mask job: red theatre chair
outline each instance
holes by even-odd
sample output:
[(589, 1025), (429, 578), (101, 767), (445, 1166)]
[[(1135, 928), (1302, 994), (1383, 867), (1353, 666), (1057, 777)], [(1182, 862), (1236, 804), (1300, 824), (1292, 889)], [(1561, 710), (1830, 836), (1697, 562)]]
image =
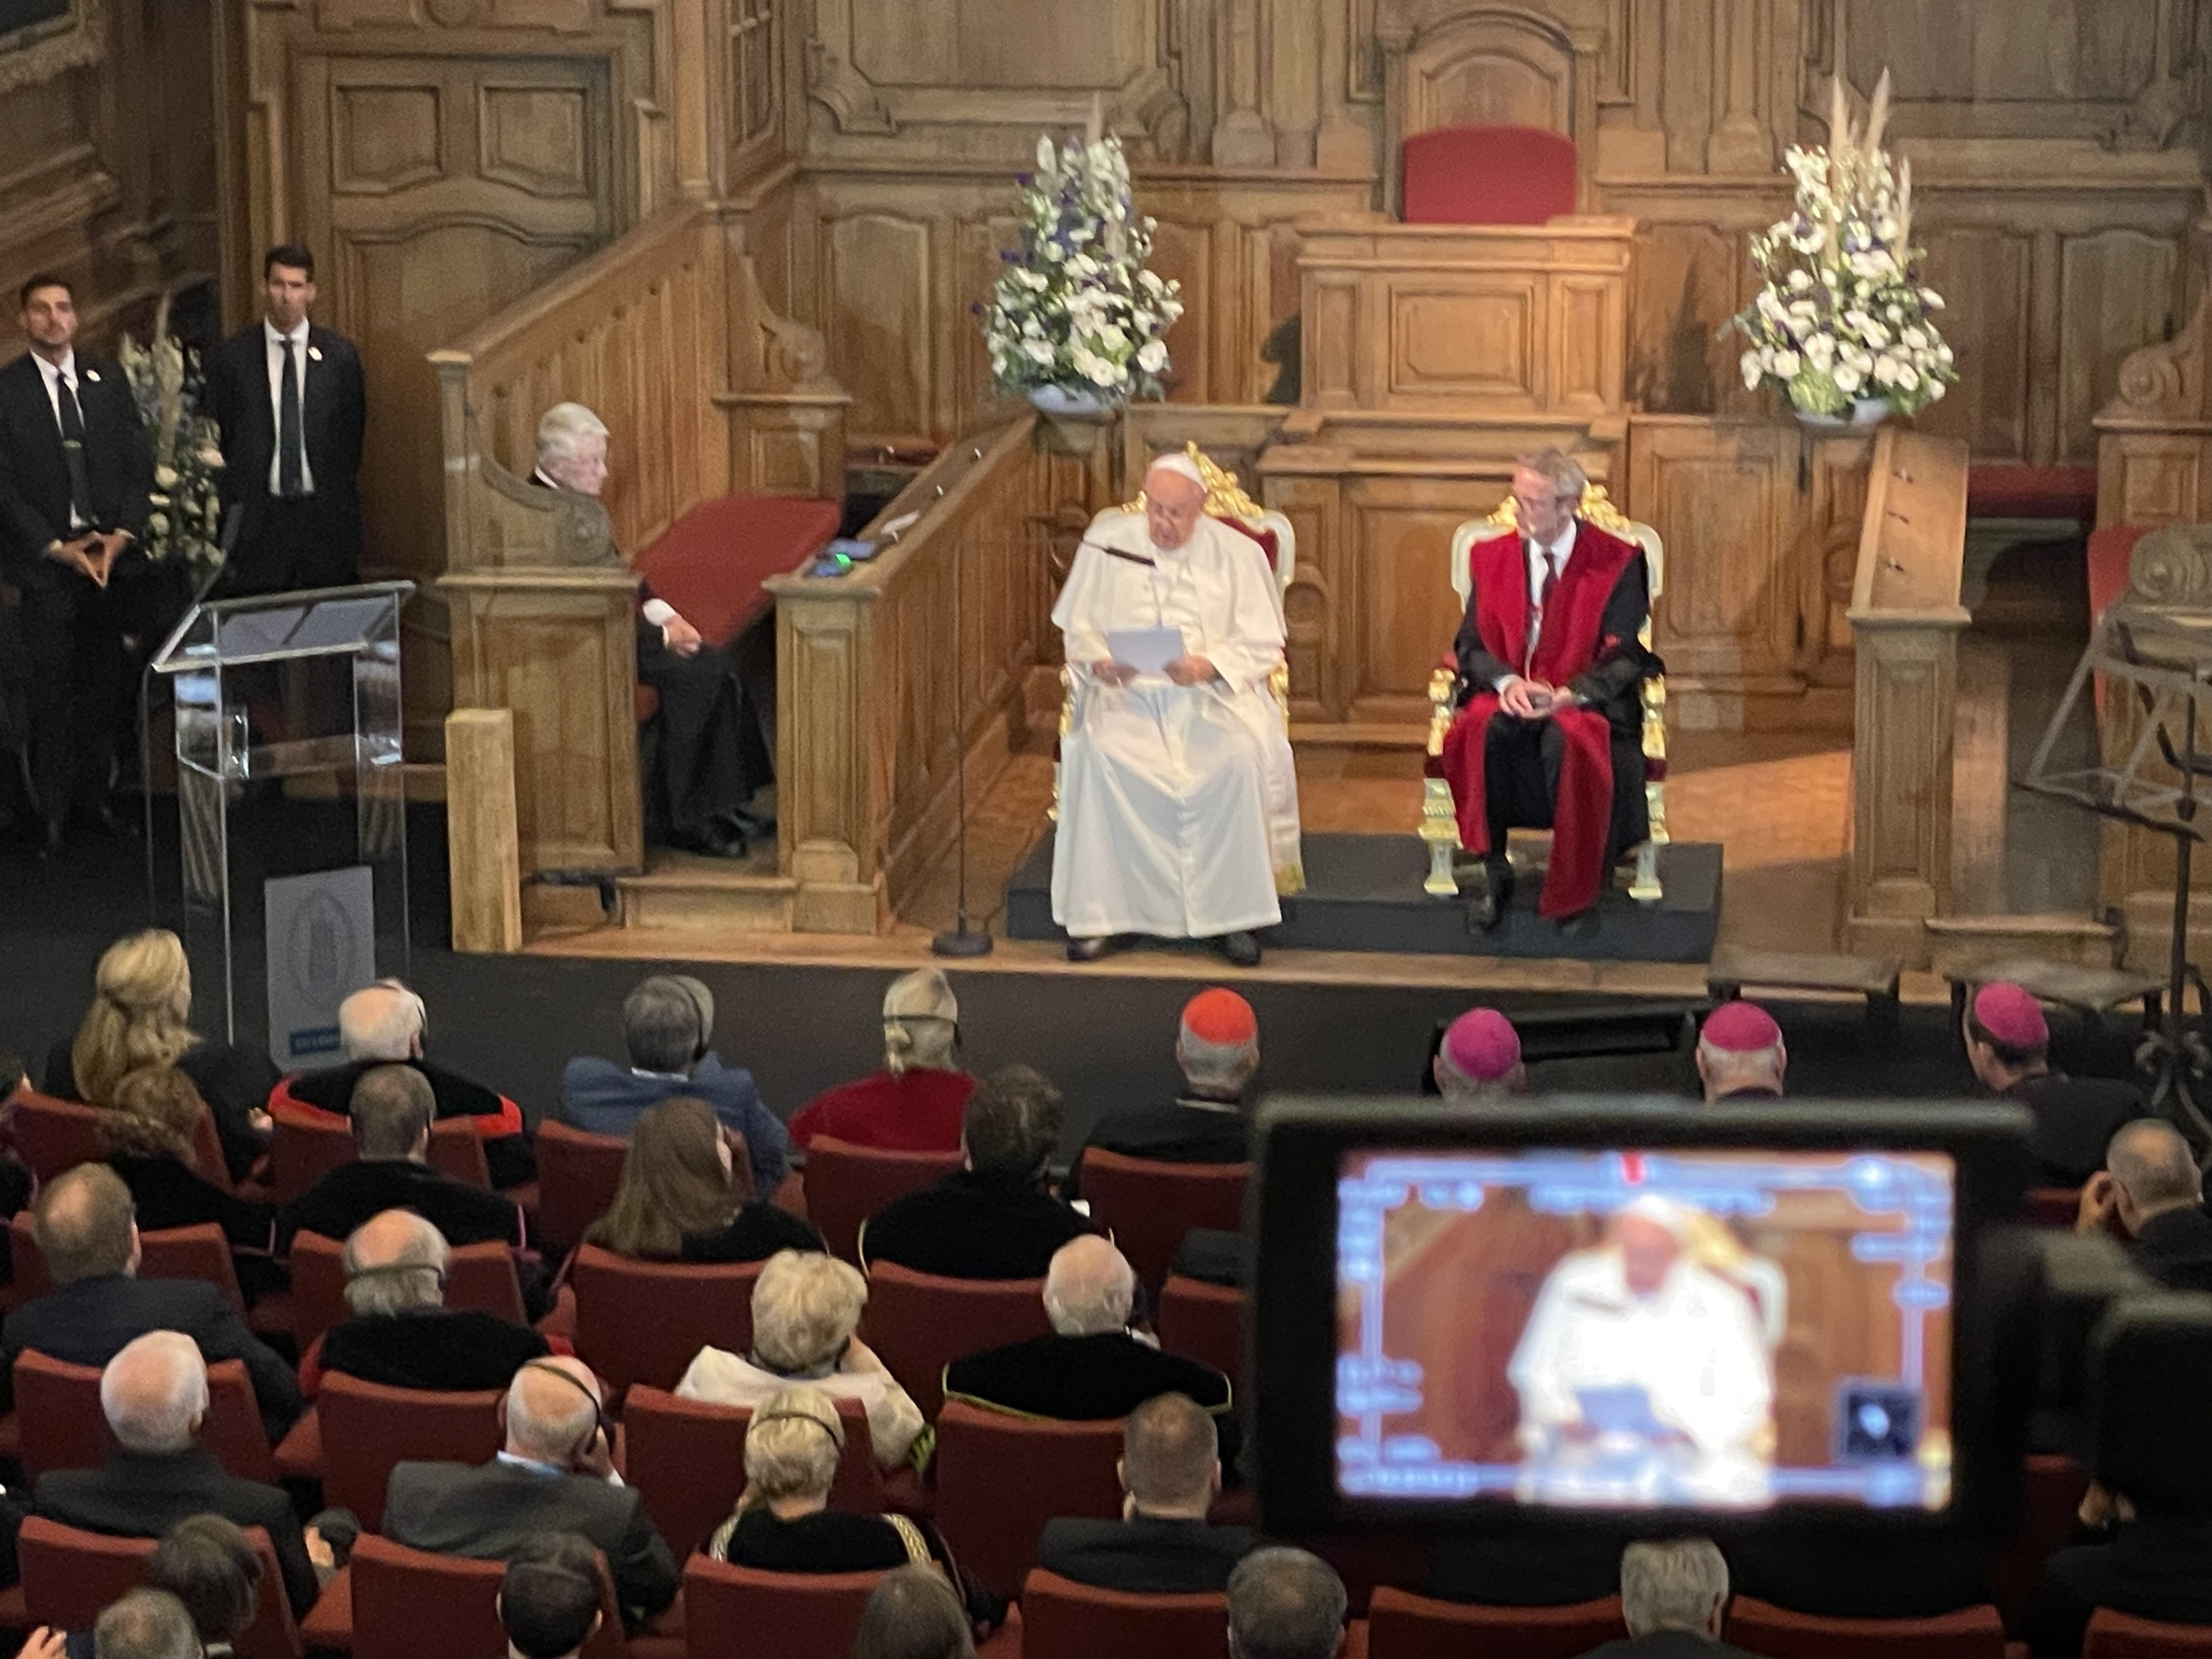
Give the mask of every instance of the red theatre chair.
[(2058, 1454), (2033, 1454), (2025, 1460), (2021, 1521), (2015, 1536), (1990, 1563), (1989, 1581), (1992, 1596), (2004, 1615), (2006, 1626), (2017, 1634), (2027, 1630), (2045, 1560), (2069, 1540), (2075, 1528), (2078, 1510), (2090, 1480), (2085, 1468), (2072, 1457)]
[(1388, 1586), (1376, 1588), (1367, 1607), (1368, 1659), (1457, 1659), (1476, 1653), (1504, 1659), (1572, 1659), (1626, 1633), (1618, 1597), (1556, 1607), (1499, 1607), (1438, 1601)]
[(438, 1121), (433, 1123), (427, 1156), (429, 1165), (468, 1185), (489, 1191), (491, 1188), (488, 1163), (474, 1117), (459, 1116)]
[(1197, 1227), (1236, 1232), (1242, 1227), (1244, 1195), (1251, 1170), (1249, 1163), (1223, 1165), (1182, 1164), (1135, 1158), (1093, 1147), (1083, 1153), (1081, 1193), (1090, 1200), (1093, 1218), (1113, 1233), (1116, 1244), (1135, 1269), (1140, 1283), (1153, 1290), (1161, 1285), (1186, 1233)]
[(1243, 1377), (1245, 1294), (1239, 1289), (1170, 1274), (1158, 1304), (1157, 1328), (1163, 1350), (1194, 1358), (1216, 1367), (1241, 1388)]
[(1983, 1605), (1932, 1618), (1905, 1620), (1869, 1620), (1822, 1618), (1790, 1612), (1740, 1595), (1730, 1604), (1723, 1635), (1727, 1642), (1771, 1659), (1861, 1659), (1874, 1654), (1883, 1659), (2006, 1659), (2006, 1642), (2001, 1617), (1995, 1605)]
[(547, 1243), (563, 1253), (581, 1243), (586, 1228), (612, 1206), (629, 1144), (620, 1137), (589, 1133), (550, 1119), (539, 1127), (535, 1136), (539, 1194), (538, 1214), (539, 1231)]
[(326, 1375), (316, 1406), (323, 1455), (325, 1496), (328, 1504), (353, 1509), (368, 1531), (380, 1527), (391, 1470), (399, 1462), (450, 1461), (475, 1464), (488, 1462), (503, 1443), (498, 1413), (505, 1390), (445, 1393), (389, 1388), (334, 1372)]
[[(636, 1385), (623, 1401), (624, 1479), (640, 1491), (645, 1509), (679, 1556), (702, 1547), (709, 1533), (729, 1516), (745, 1483), (742, 1453), (751, 1410), (684, 1399), (657, 1388)], [(832, 1510), (879, 1514), (884, 1507), (883, 1481), (872, 1450), (865, 1407), (855, 1400), (836, 1402), (845, 1430), (845, 1447), (829, 1500)]]
[(943, 1401), (942, 1382), (944, 1369), (951, 1360), (1005, 1344), (1048, 1333), (1051, 1328), (1042, 1302), (1043, 1280), (991, 1281), (957, 1279), (921, 1273), (889, 1262), (876, 1264), (869, 1273), (869, 1300), (862, 1322), (866, 1339), (927, 1419), (935, 1417)]
[(1125, 1656), (1145, 1655), (1146, 1659), (1220, 1659), (1225, 1642), (1226, 1596), (1218, 1593), (1142, 1595), (1103, 1589), (1075, 1583), (1042, 1569), (1030, 1571), (1021, 1592), (1024, 1659), (1125, 1659)]
[[(356, 1543), (349, 1563), (353, 1659), (479, 1659), (507, 1650), (507, 1640), (495, 1606), (505, 1563), (425, 1553), (366, 1533)], [(602, 1622), (580, 1650), (584, 1659), (672, 1659), (681, 1645), (650, 1638), (625, 1644), (618, 1611), (602, 1563)]]
[(2212, 1626), (2177, 1625), (2140, 1619), (2101, 1607), (2094, 1612), (2087, 1626), (2081, 1659), (2212, 1659)]
[(695, 1556), (685, 1565), (684, 1583), (687, 1659), (844, 1659), (852, 1654), (866, 1601), (884, 1573), (784, 1574), (739, 1567)]
[[(71, 1364), (28, 1350), (16, 1358), (13, 1371), (16, 1411), (21, 1431), (21, 1461), (33, 1480), (50, 1469), (97, 1467), (105, 1462), (110, 1441), (99, 1396), (101, 1368)], [(199, 1437), (232, 1475), (273, 1484), (278, 1474), (255, 1396), (242, 1361), (231, 1359), (208, 1367), (209, 1408)]]
[(636, 1382), (672, 1390), (702, 1346), (711, 1345), (742, 1356), (751, 1347), (751, 1294), (763, 1263), (702, 1265), (637, 1261), (587, 1244), (578, 1249), (569, 1276), (576, 1297), (576, 1346), (611, 1391), (618, 1394)]
[(1061, 1516), (1116, 1518), (1121, 1514), (1122, 1495), (1115, 1470), (1122, 1445), (1123, 1421), (1055, 1421), (994, 1413), (951, 1400), (937, 1418), (935, 1522), (965, 1567), (1000, 1595), (1013, 1597), (1031, 1565), (1039, 1535), (1046, 1521)]
[(962, 1166), (959, 1152), (892, 1152), (862, 1147), (827, 1136), (818, 1136), (806, 1148), (803, 1177), (806, 1214), (821, 1232), (830, 1253), (858, 1265), (858, 1238), (862, 1222), (895, 1199), (927, 1188)]
[[(228, 1243), (219, 1225), (210, 1223), (193, 1226), (141, 1233), (140, 1278), (201, 1279), (215, 1285), (241, 1315), (246, 1308)], [(9, 1219), (9, 1244), (15, 1286), (26, 1299), (51, 1291), (52, 1282), (36, 1241), (30, 1212), (21, 1212)]]
[[(35, 1516), (23, 1522), (17, 1552), (28, 1623), (66, 1630), (89, 1630), (106, 1605), (143, 1582), (145, 1565), (158, 1541), (150, 1538), (118, 1538), (79, 1531)], [(245, 1534), (262, 1561), (262, 1578), (255, 1619), (234, 1645), (240, 1659), (302, 1659), (306, 1648), (286, 1596), (282, 1571), (264, 1528), (247, 1528)]]
[(1473, 125), (1435, 129), (1406, 137), (1401, 149), (1402, 219), (1409, 224), (1542, 225), (1556, 216), (1575, 212), (1577, 205), (1577, 154), (1573, 140), (1557, 131), (1520, 126)]
[(333, 1115), (279, 1106), (270, 1111), (274, 1124), (270, 1149), (270, 1169), (274, 1198), (282, 1204), (300, 1196), (328, 1172), (354, 1161), (356, 1154), (349, 1121)]
[(22, 1086), (10, 1097), (14, 1144), (18, 1157), (41, 1185), (76, 1164), (99, 1160), (100, 1154), (93, 1129), (100, 1114), (94, 1107), (58, 1099)]
[[(303, 1231), (295, 1235), (291, 1246), (292, 1297), (295, 1336), (303, 1351), (331, 1326), (352, 1317), (344, 1299), (343, 1245), (319, 1235)], [(526, 1323), (522, 1294), (512, 1251), (502, 1242), (489, 1241), (452, 1250), (444, 1301), (448, 1308), (484, 1310), (516, 1323)]]

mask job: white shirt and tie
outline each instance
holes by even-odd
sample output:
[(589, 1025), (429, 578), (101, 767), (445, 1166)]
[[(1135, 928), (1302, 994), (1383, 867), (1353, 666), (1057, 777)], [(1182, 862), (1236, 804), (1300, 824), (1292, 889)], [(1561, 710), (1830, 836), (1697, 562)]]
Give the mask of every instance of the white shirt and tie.
[[(66, 384), (82, 416), (82, 398), (73, 349), (67, 351), (58, 365), (35, 353), (31, 355), (40, 371), (58, 428), (66, 435), (67, 428), (61, 411), (61, 386)], [(93, 527), (85, 520), (71, 501), (69, 528), (72, 536)]]
[(304, 319), (289, 334), (279, 331), (273, 322), (264, 319), (268, 379), (272, 408), (272, 428), (278, 439), (273, 448), (268, 484), (270, 495), (281, 497), (283, 434), (283, 378), (286, 372), (288, 343), (302, 417), (300, 463), (300, 495), (313, 495), (314, 489), (313, 474), (305, 453), (304, 412), (310, 322)]

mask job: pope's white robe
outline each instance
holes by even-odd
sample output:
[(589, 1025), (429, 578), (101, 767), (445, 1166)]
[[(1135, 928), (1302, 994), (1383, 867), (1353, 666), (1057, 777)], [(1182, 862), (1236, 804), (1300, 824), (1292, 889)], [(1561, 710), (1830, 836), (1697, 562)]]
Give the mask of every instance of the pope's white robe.
[[(1062, 769), (1052, 888), (1054, 918), (1073, 938), (1127, 933), (1203, 938), (1267, 927), (1281, 920), (1277, 890), (1296, 890), (1301, 869), (1292, 754), (1267, 680), (1283, 658), (1285, 631), (1278, 587), (1260, 546), (1236, 530), (1202, 517), (1182, 548), (1161, 550), (1152, 543), (1143, 514), (1110, 520), (1086, 538), (1053, 612), (1076, 684), (1072, 725), (1061, 744)], [(1210, 659), (1220, 678), (1205, 686), (1179, 687), (1164, 675), (1146, 675), (1125, 688), (1098, 682), (1088, 665), (1109, 656), (1109, 631), (1157, 627), (1180, 629), (1186, 654)]]

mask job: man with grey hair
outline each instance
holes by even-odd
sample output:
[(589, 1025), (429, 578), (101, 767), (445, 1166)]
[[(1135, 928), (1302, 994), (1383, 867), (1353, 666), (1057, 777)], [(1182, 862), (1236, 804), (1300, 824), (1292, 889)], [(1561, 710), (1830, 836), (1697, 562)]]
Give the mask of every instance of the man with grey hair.
[(588, 1133), (628, 1138), (638, 1118), (649, 1108), (679, 1095), (704, 1100), (726, 1129), (743, 1138), (755, 1196), (769, 1198), (787, 1174), (788, 1133), (783, 1123), (764, 1105), (750, 1071), (726, 1065), (713, 1048), (716, 1009), (712, 992), (701, 980), (688, 975), (654, 975), (641, 981), (624, 1000), (621, 1012), (628, 1066), (599, 1055), (574, 1056), (562, 1068), (559, 1115), (567, 1124)]
[(171, 1593), (142, 1587), (127, 1592), (101, 1612), (94, 1626), (93, 1659), (199, 1659), (203, 1650), (197, 1627), (184, 1603)]
[(343, 1255), (346, 1301), (352, 1317), (331, 1327), (303, 1365), (303, 1378), (312, 1393), (322, 1375), (335, 1371), (382, 1386), (439, 1392), (459, 1392), (504, 1389), (521, 1366), (551, 1352), (544, 1338), (535, 1330), (480, 1309), (450, 1310), (443, 1304), (451, 1249), (435, 1226), (412, 1211), (392, 1210), (374, 1217), (348, 1237)]
[(1240, 1442), (1228, 1377), (1199, 1360), (1161, 1352), (1155, 1340), (1128, 1328), (1137, 1289), (1134, 1270), (1110, 1239), (1086, 1234), (1062, 1246), (1052, 1257), (1042, 1297), (1053, 1333), (992, 1348), (951, 1362), (944, 1374), (945, 1395), (988, 1408), (1060, 1420), (1121, 1419), (1158, 1395), (1177, 1393), (1188, 1396), (1213, 1417), (1220, 1431), (1222, 1460), (1233, 1467)]
[(1513, 529), (1475, 544), (1469, 552), (1468, 600), (1457, 643), (1456, 715), (1442, 750), (1441, 769), (1451, 788), (1462, 847), (1484, 860), (1484, 881), (1470, 902), (1469, 927), (1490, 932), (1504, 921), (1514, 884), (1506, 839), (1510, 827), (1550, 828), (1554, 836), (1538, 911), (1571, 933), (1587, 933), (1614, 860), (1649, 836), (1643, 765), (1640, 683), (1660, 666), (1638, 640), (1649, 617), (1649, 575), (1641, 548), (1578, 517), (1589, 479), (1574, 458), (1554, 447), (1520, 458), (1512, 474)]
[(206, 1366), (191, 1338), (179, 1332), (154, 1330), (124, 1346), (101, 1371), (100, 1406), (116, 1446), (100, 1468), (49, 1471), (37, 1480), (33, 1494), (33, 1513), (88, 1531), (126, 1537), (160, 1538), (175, 1523), (194, 1514), (216, 1513), (243, 1527), (263, 1526), (272, 1539), (295, 1616), (304, 1615), (316, 1601), (319, 1585), (307, 1542), (288, 1495), (277, 1487), (234, 1478), (198, 1438), (210, 1403)]
[(1346, 1589), (1334, 1570), (1310, 1552), (1289, 1547), (1268, 1547), (1246, 1555), (1229, 1577), (1227, 1587), (1227, 1650), (1231, 1659), (1334, 1659), (1342, 1643), (1348, 1606)]
[(578, 1533), (606, 1555), (627, 1632), (633, 1635), (673, 1600), (680, 1581), (676, 1559), (632, 1489), (615, 1473), (599, 1381), (586, 1364), (572, 1356), (532, 1360), (515, 1374), (502, 1404), (505, 1445), (489, 1463), (476, 1466), (456, 1462), (402, 1462), (391, 1473), (384, 1518), (384, 1535), (410, 1548), (482, 1559), (506, 1559), (530, 1536), (549, 1531)]
[(1708, 1539), (1692, 1537), (1662, 1541), (1636, 1541), (1626, 1547), (1621, 1561), (1620, 1584), (1623, 1619), (1631, 1635), (1595, 1649), (1585, 1659), (1750, 1659), (1742, 1651), (1720, 1640), (1729, 1590), (1729, 1568), (1718, 1548)]
[(1255, 1534), (1244, 1527), (1212, 1527), (1206, 1517), (1223, 1483), (1215, 1419), (1185, 1395), (1170, 1392), (1143, 1402), (1127, 1419), (1117, 1474), (1126, 1495), (1121, 1520), (1058, 1517), (1048, 1522), (1038, 1544), (1037, 1565), (1080, 1583), (1133, 1594), (1214, 1593), (1224, 1590), (1234, 1565), (1255, 1546)]
[(2142, 1118), (2123, 1126), (2108, 1144), (2104, 1170), (2093, 1176), (2081, 1189), (2076, 1231), (2087, 1235), (2104, 1231), (2115, 1220), (2129, 1240), (2129, 1253), (2140, 1267), (2167, 1290), (2212, 1291), (2212, 1218), (2203, 1208), (2202, 1176), (2189, 1144), (2172, 1124), (2161, 1119)]
[[(647, 823), (678, 849), (728, 859), (748, 856), (750, 838), (767, 836), (773, 823), (750, 811), (751, 798), (772, 775), (769, 748), (735, 655), (737, 641), (710, 641), (670, 604), (641, 582), (635, 630), (637, 677), (658, 698), (653, 757), (646, 780)], [(546, 410), (539, 422), (533, 483), (597, 498), (608, 480), (609, 428), (592, 411), (578, 403), (561, 403)]]
[(1185, 1086), (1172, 1102), (1111, 1109), (1098, 1121), (1074, 1159), (1059, 1190), (1069, 1200), (1079, 1197), (1085, 1154), (1095, 1147), (1127, 1157), (1181, 1164), (1231, 1164), (1245, 1162), (1250, 1155), (1246, 1096), (1259, 1069), (1261, 1054), (1256, 1016), (1247, 1000), (1224, 987), (1203, 990), (1184, 1005), (1174, 1054)]
[(1103, 515), (1082, 541), (1050, 620), (1060, 629), (1074, 690), (1071, 723), (1061, 745), (1061, 781), (1052, 878), (1053, 918), (1066, 931), (1071, 960), (1094, 961), (1126, 934), (1209, 939), (1235, 966), (1256, 966), (1261, 952), (1253, 933), (1281, 920), (1278, 893), (1303, 884), (1295, 775), (1282, 716), (1267, 688), (1284, 659), (1285, 627), (1279, 589), (1263, 549), (1250, 535), (1207, 514), (1208, 487), (1194, 459), (1175, 453), (1156, 459), (1145, 477), (1145, 513)]

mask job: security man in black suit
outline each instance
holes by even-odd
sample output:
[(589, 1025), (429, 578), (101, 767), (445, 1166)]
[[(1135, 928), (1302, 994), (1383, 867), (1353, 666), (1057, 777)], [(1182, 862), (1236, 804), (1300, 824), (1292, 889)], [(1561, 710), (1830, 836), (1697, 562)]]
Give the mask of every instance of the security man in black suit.
[(0, 370), (0, 573), (21, 595), (21, 623), (28, 667), (32, 780), (44, 826), (44, 853), (58, 850), (70, 808), (82, 807), (104, 824), (112, 821), (106, 799), (118, 735), (130, 709), (124, 635), (150, 634), (163, 623), (145, 608), (155, 582), (137, 544), (145, 528), (154, 471), (151, 448), (127, 381), (117, 364), (75, 349), (78, 320), (70, 282), (40, 273), (20, 289), (21, 325), (32, 349)]
[(225, 462), (221, 489), (226, 506), (244, 510), (221, 591), (228, 595), (275, 592), (351, 584), (359, 580), (364, 536), (358, 482), (366, 422), (366, 394), (361, 359), (353, 342), (308, 321), (317, 295), (313, 252), (303, 246), (289, 244), (270, 249), (264, 258), (265, 317), (222, 343), (210, 377), (212, 410), (220, 425)]

